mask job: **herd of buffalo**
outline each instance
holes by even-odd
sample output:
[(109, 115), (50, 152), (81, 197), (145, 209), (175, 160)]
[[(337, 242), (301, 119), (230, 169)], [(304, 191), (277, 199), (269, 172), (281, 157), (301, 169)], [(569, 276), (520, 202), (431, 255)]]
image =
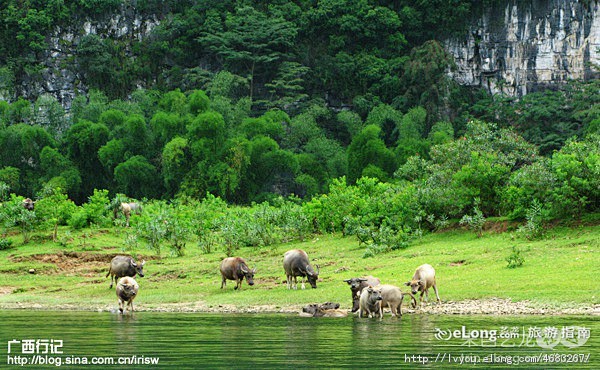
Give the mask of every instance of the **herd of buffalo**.
[[(411, 292), (403, 293), (399, 287), (382, 283), (379, 279), (372, 276), (343, 280), (350, 285), (353, 303), (351, 312), (358, 312), (359, 317), (383, 317), (383, 308), (389, 308), (392, 316), (402, 316), (401, 308), (404, 296), (409, 295), (412, 300), (413, 307), (418, 306), (414, 295), (421, 291), (420, 300), (422, 305), (424, 297), (428, 299), (428, 290), (432, 287), (436, 295), (437, 302), (441, 304), (436, 284), (435, 271), (431, 265), (425, 264), (417, 268), (411, 280), (404, 284), (411, 288)], [(133, 311), (133, 301), (139, 291), (139, 286), (133, 277), (137, 275), (144, 277), (143, 268), (145, 261), (138, 263), (130, 256), (117, 256), (113, 258), (107, 276), (111, 277), (110, 290), (115, 282), (120, 313), (124, 313), (128, 305), (131, 314)], [(293, 249), (284, 254), (283, 263), (288, 289), (297, 289), (297, 278), (301, 276), (301, 288), (305, 289), (305, 277), (312, 288), (316, 288), (319, 271), (319, 266), (315, 264), (317, 271), (310, 265), (307, 253), (299, 249)], [(240, 289), (244, 278), (250, 286), (254, 285), (254, 276), (257, 268), (250, 269), (244, 259), (240, 257), (227, 257), (220, 263), (220, 270), (222, 278), (221, 289), (226, 288), (226, 280), (232, 280), (236, 282), (235, 290)], [(347, 317), (347, 312), (339, 310), (340, 304), (327, 302), (323, 304), (312, 304), (304, 307), (301, 316), (328, 317)]]

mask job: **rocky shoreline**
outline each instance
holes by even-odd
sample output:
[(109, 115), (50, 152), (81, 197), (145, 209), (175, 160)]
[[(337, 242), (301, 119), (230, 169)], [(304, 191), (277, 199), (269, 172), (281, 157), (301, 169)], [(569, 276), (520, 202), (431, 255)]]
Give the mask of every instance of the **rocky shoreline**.
[[(560, 306), (536, 303), (528, 301), (514, 302), (508, 299), (492, 298), (494, 299), (453, 301), (448, 301), (441, 304), (427, 304), (423, 307), (415, 310), (407, 306), (403, 307), (403, 314), (465, 315), (583, 315), (600, 316), (600, 304), (582, 304), (578, 306), (568, 305)], [(135, 310), (139, 312), (169, 312), (192, 313), (229, 313), (252, 314), (265, 313), (296, 314), (301, 311), (303, 305), (294, 305), (282, 307), (270, 305), (240, 307), (233, 305), (208, 305), (201, 301), (195, 302), (155, 304), (140, 304), (135, 306)], [(106, 305), (51, 304), (14, 302), (16, 303), (0, 303), (0, 309), (57, 310), (113, 312), (117, 310), (116, 304)]]

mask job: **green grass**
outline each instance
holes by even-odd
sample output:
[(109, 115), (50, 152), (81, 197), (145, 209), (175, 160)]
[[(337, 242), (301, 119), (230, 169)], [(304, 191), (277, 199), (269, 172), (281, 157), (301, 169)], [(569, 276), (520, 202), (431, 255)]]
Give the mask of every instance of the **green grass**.
[[(257, 267), (256, 285), (250, 287), (244, 282), (241, 291), (234, 291), (232, 280), (222, 291), (218, 265), (225, 255), (222, 250), (202, 255), (195, 242), (189, 241), (184, 258), (169, 256), (166, 246), (160, 259), (142, 245), (132, 255), (147, 259), (144, 278), (137, 278), (141, 291), (135, 302), (142, 307), (151, 309), (169, 306), (235, 307), (241, 309), (267, 305), (275, 309), (296, 307), (309, 303), (329, 301), (341, 302), (343, 308), (350, 308), (350, 295), (348, 286), (342, 279), (367, 275), (379, 277), (383, 283), (397, 285), (407, 290), (402, 284), (411, 278), (415, 268), (424, 263), (432, 264), (436, 270), (438, 286), (442, 301), (458, 301), (467, 299), (506, 298), (516, 301), (528, 300), (535, 303), (572, 307), (600, 303), (599, 277), (600, 228), (596, 226), (582, 226), (573, 228), (559, 227), (550, 230), (542, 240), (530, 241), (515, 237), (514, 233), (485, 233), (480, 239), (473, 233), (458, 230), (429, 234), (413, 242), (409, 248), (362, 259), (364, 250), (354, 238), (344, 238), (337, 235), (319, 235), (301, 243), (291, 243), (259, 248), (243, 248), (236, 254), (245, 258), (251, 267)], [(109, 279), (105, 277), (108, 267), (109, 254), (125, 253), (124, 230), (116, 228), (108, 230), (86, 230), (85, 244), (80, 232), (73, 232), (70, 240), (63, 246), (37, 234), (30, 243), (23, 245), (20, 235), (12, 234), (13, 248), (0, 251), (0, 307), (58, 307), (68, 305), (85, 309), (104, 308), (116, 305), (115, 290), (108, 290)], [(281, 259), (285, 251), (294, 248), (306, 249), (313, 265), (320, 265), (321, 271), (317, 289), (287, 291)], [(506, 259), (512, 252), (513, 245), (520, 249), (525, 260), (522, 267), (508, 268)], [(30, 274), (29, 269), (36, 269), (36, 274)]]

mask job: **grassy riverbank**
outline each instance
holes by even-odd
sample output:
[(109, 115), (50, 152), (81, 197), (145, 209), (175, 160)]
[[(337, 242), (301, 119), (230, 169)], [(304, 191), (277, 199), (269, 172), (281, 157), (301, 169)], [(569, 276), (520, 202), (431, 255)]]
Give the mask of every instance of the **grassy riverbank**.
[[(499, 233), (488, 230), (480, 239), (474, 233), (457, 230), (426, 235), (407, 248), (369, 258), (362, 258), (364, 250), (354, 238), (344, 238), (337, 235), (319, 235), (301, 243), (291, 243), (262, 248), (243, 248), (235, 254), (246, 258), (251, 267), (256, 266), (255, 286), (250, 287), (244, 282), (241, 291), (233, 291), (234, 282), (228, 282), (227, 288), (222, 290), (218, 266), (225, 254), (220, 250), (204, 255), (190, 240), (184, 257), (155, 256), (142, 245), (131, 253), (124, 249), (125, 230), (119, 228), (72, 232), (70, 242), (60, 244), (49, 241), (45, 236), (37, 235), (25, 246), (19, 234), (13, 235), (13, 247), (0, 252), (0, 308), (65, 308), (95, 310), (114, 310), (116, 306), (115, 292), (109, 289), (109, 279), (105, 277), (112, 255), (131, 254), (146, 261), (144, 278), (136, 278), (141, 287), (135, 308), (144, 310), (221, 311), (293, 311), (305, 304), (328, 301), (340, 302), (343, 308), (350, 308), (349, 287), (341, 280), (357, 276), (374, 275), (386, 283), (400, 286), (409, 279), (418, 265), (428, 263), (436, 268), (440, 297), (450, 307), (485, 302), (493, 308), (494, 302), (520, 302), (555, 313), (565, 309), (585, 308), (585, 313), (597, 312), (600, 305), (600, 293), (598, 289), (598, 265), (600, 261), (600, 227), (596, 226), (554, 227), (540, 240), (531, 241), (516, 237), (514, 232)], [(318, 289), (287, 291), (282, 265), (283, 252), (293, 248), (300, 248), (307, 251), (313, 265), (321, 265)], [(508, 268), (506, 259), (513, 251), (513, 247), (519, 249), (524, 260), (522, 267)], [(451, 309), (433, 308), (434, 312), (462, 313)]]

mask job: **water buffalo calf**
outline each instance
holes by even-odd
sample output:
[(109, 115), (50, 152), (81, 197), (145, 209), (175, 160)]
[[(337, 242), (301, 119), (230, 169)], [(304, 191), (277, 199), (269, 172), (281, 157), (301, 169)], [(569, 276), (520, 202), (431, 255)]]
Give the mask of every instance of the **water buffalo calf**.
[(413, 294), (409, 293), (403, 293), (400, 288), (392, 285), (381, 285), (379, 286), (381, 293), (382, 299), (381, 304), (382, 308), (389, 307), (391, 312), (392, 317), (398, 316), (402, 316), (402, 311), (401, 306), (405, 295), (410, 295), (416, 307), (416, 300)]
[(423, 295), (425, 294), (427, 301), (428, 299), (428, 288), (433, 287), (438, 303), (441, 303), (436, 284), (435, 270), (431, 265), (427, 264), (423, 264), (417, 268), (413, 276), (412, 280), (405, 283), (405, 285), (411, 287), (412, 294), (416, 294), (420, 291), (421, 292), (420, 299), (421, 305), (423, 302)]
[(122, 315), (128, 306), (130, 307), (130, 313), (133, 314), (133, 300), (137, 295), (139, 288), (139, 286), (135, 280), (131, 277), (123, 277), (118, 281), (116, 289), (116, 294), (118, 298), (119, 310)]
[(359, 301), (359, 317), (369, 317), (379, 316), (379, 318), (383, 318), (383, 313), (381, 303), (382, 299), (381, 292), (380, 288), (376, 288), (369, 286), (362, 290)]

